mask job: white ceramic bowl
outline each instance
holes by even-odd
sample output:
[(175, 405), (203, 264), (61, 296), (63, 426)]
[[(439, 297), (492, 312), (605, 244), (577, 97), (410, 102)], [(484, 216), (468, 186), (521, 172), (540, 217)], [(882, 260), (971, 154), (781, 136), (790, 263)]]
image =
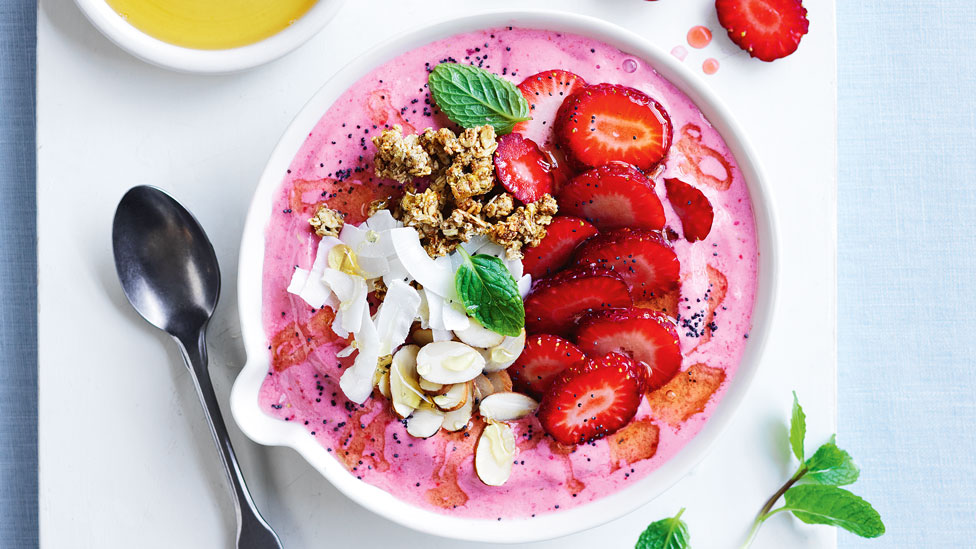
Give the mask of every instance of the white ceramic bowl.
[[(739, 407), (756, 372), (772, 314), (776, 280), (774, 226), (770, 199), (754, 154), (737, 123), (716, 95), (685, 66), (637, 35), (601, 20), (567, 13), (534, 11), (484, 13), (442, 22), (396, 37), (358, 58), (329, 80), (300, 112), (274, 150), (254, 196), (246, 222), (240, 254), (239, 277), (239, 303), (242, 328), (248, 359), (233, 388), (230, 405), (234, 417), (247, 436), (262, 444), (292, 447), (346, 496), (378, 514), (413, 529), (444, 537), (498, 543), (531, 541), (554, 538), (590, 528), (619, 517), (648, 502), (689, 472), (700, 460)], [(262, 323), (262, 270), (264, 255), (264, 233), (270, 217), (272, 197), (284, 178), (287, 167), (313, 127), (337, 97), (369, 71), (408, 50), (457, 33), (508, 25), (561, 31), (593, 37), (648, 61), (658, 72), (687, 94), (724, 138), (735, 157), (750, 190), (756, 218), (759, 243), (759, 280), (750, 339), (741, 363), (724, 396), (704, 428), (675, 457), (643, 479), (610, 496), (574, 508), (525, 520), (504, 520), (458, 518), (415, 507), (374, 486), (356, 479), (301, 426), (275, 419), (258, 409), (258, 393), (271, 364)]]
[(76, 0), (77, 5), (94, 26), (118, 46), (138, 58), (161, 67), (183, 72), (206, 74), (223, 74), (249, 69), (276, 59), (297, 48), (321, 30), (335, 15), (344, 0), (320, 0), (295, 22), (276, 34), (258, 42), (240, 47), (218, 50), (207, 50), (188, 48), (171, 44), (150, 36), (130, 24), (103, 0)]

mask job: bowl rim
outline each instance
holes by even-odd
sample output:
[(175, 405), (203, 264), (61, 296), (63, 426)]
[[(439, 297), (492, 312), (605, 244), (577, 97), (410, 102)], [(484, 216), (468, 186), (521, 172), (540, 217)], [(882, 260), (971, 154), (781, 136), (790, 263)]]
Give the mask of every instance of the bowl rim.
[(225, 74), (243, 71), (272, 61), (296, 49), (314, 36), (332, 20), (345, 0), (319, 0), (295, 22), (273, 35), (254, 43), (239, 47), (211, 50), (190, 48), (172, 44), (149, 35), (129, 23), (104, 0), (75, 0), (76, 4), (89, 21), (104, 35), (123, 50), (144, 61), (157, 66), (181, 72), (200, 74)]
[[(503, 543), (533, 542), (556, 538), (592, 528), (628, 514), (663, 493), (697, 465), (739, 409), (756, 374), (772, 320), (778, 278), (777, 251), (773, 201), (756, 154), (730, 110), (706, 84), (687, 67), (640, 36), (605, 20), (556, 10), (490, 10), (424, 25), (389, 39), (353, 60), (329, 79), (299, 112), (274, 150), (257, 187), (247, 215), (239, 257), (238, 299), (247, 362), (235, 381), (230, 398), (232, 414), (246, 436), (261, 444), (292, 447), (346, 496), (372, 512), (417, 531), (458, 540)], [(258, 394), (270, 365), (261, 313), (265, 229), (270, 219), (272, 198), (292, 160), (310, 131), (339, 95), (374, 68), (405, 51), (454, 34), (509, 25), (571, 33), (596, 38), (644, 60), (691, 99), (728, 144), (749, 189), (756, 223), (759, 256), (757, 288), (749, 341), (732, 382), (701, 431), (668, 462), (630, 486), (598, 500), (565, 510), (524, 519), (495, 520), (454, 517), (414, 506), (373, 485), (358, 480), (325, 450), (302, 426), (278, 420), (262, 412), (257, 405)]]

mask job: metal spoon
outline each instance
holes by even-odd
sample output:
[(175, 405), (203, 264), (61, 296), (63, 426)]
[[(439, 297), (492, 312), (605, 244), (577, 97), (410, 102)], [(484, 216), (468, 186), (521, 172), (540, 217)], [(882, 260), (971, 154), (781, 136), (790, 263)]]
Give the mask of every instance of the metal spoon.
[(281, 544), (277, 536), (258, 511), (247, 488), (228, 435), (209, 376), (205, 332), (219, 297), (220, 279), (218, 264), (212, 245), (196, 219), (174, 199), (159, 189), (148, 186), (138, 186), (129, 190), (120, 201), (114, 218), (112, 239), (116, 269), (126, 296), (135, 309), (151, 324), (169, 333), (178, 343), (187, 367), (191, 373), (232, 488), (237, 514), (237, 548), (242, 549), (281, 549)]

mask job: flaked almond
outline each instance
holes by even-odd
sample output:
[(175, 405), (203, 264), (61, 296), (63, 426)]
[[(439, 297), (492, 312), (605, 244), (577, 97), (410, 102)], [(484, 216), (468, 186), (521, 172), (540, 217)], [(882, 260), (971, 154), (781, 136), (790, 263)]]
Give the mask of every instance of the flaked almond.
[(474, 399), (470, 397), (463, 406), (456, 410), (445, 413), (444, 418), (443, 428), (452, 432), (461, 430), (465, 428), (469, 422), (473, 414), (474, 404)]
[(432, 330), (426, 329), (418, 328), (411, 333), (411, 337), (412, 341), (418, 345), (423, 346), (432, 343), (434, 339)]
[(485, 372), (494, 372), (506, 369), (514, 363), (521, 354), (525, 346), (526, 334), (524, 328), (518, 336), (514, 337), (510, 336), (506, 336), (500, 343), (482, 352), (486, 360)]
[(494, 387), (491, 381), (487, 377), (486, 375), (482, 374), (477, 377), (473, 380), (474, 388), (473, 392), (476, 403), (479, 403), (485, 398), (494, 392)]
[(514, 432), (511, 427), (504, 423), (489, 423), (480, 436), (476, 447), (474, 464), (476, 472), (483, 483), (490, 486), (502, 486), (510, 476), (516, 448)]
[(473, 347), (487, 349), (499, 345), (504, 341), (505, 337), (502, 335), (483, 327), (477, 320), (471, 319), (468, 327), (462, 330), (454, 330), (455, 334), (460, 341)]
[(485, 363), (484, 357), (473, 348), (463, 343), (451, 341), (441, 341), (432, 343), (421, 348), (417, 356), (417, 373), (430, 382), (445, 384), (463, 383), (475, 378), (483, 371)]
[(416, 358), (420, 348), (415, 345), (405, 345), (393, 357), (389, 373), (391, 398), (394, 413), (401, 418), (406, 418), (419, 406), (425, 396), (420, 389), (416, 369)]
[(385, 398), (390, 399), (391, 397), (390, 374), (388, 371), (382, 374), (379, 381), (377, 385), (379, 391)]
[(412, 436), (418, 438), (428, 438), (436, 434), (440, 429), (444, 421), (444, 413), (424, 401), (413, 413), (407, 420), (407, 432)]
[(422, 390), (428, 394), (442, 394), (445, 390), (445, 385), (440, 384), (431, 382), (421, 377), (419, 380), (419, 385)]
[(448, 391), (442, 394), (433, 397), (434, 404), (443, 411), (448, 412), (456, 410), (464, 406), (471, 397), (473, 383), (470, 381), (451, 385)]
[(487, 420), (502, 421), (512, 421), (528, 416), (538, 408), (538, 403), (530, 397), (516, 392), (497, 392), (483, 399), (479, 405), (479, 414)]
[(496, 372), (492, 372), (485, 374), (488, 379), (491, 383), (493, 388), (492, 394), (500, 392), (504, 392), (511, 391), (513, 387), (513, 383), (510, 376), (507, 371), (503, 370)]

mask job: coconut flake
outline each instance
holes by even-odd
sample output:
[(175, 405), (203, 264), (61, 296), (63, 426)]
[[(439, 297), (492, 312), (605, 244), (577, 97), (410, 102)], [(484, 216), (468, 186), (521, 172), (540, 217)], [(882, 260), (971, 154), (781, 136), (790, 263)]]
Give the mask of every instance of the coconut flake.
[(402, 223), (395, 219), (389, 209), (380, 209), (365, 221), (365, 225), (370, 229), (378, 232), (387, 231), (396, 228), (403, 227)]
[(364, 310), (361, 313), (361, 327), (356, 336), (356, 345), (359, 352), (352, 366), (345, 370), (340, 379), (340, 388), (349, 400), (358, 404), (364, 403), (372, 392), (374, 375), (380, 355), (380, 341), (374, 325), (369, 315), (368, 306), (364, 301), (362, 306)]
[(414, 319), (417, 314), (421, 301), (419, 292), (402, 281), (396, 281), (388, 289), (383, 302), (379, 307), (376, 317), (376, 327), (381, 345), (380, 352), (381, 356), (392, 353), (392, 351), (404, 343)]
[(441, 330), (431, 329), (433, 342), (443, 342), (452, 341), (454, 336), (453, 332), (449, 330)]
[(511, 421), (523, 418), (534, 412), (538, 407), (538, 402), (522, 393), (510, 392), (497, 392), (486, 397), (479, 403), (479, 414), (487, 420), (502, 421)]
[[(360, 331), (364, 318), (368, 318), (367, 289), (366, 282), (362, 277), (350, 275), (335, 269), (328, 268), (323, 272), (322, 279), (336, 295), (339, 301), (338, 312), (342, 312), (340, 328), (346, 332), (356, 334)], [(365, 309), (366, 315), (361, 314)]]
[(459, 301), (451, 299), (442, 300), (443, 307), (442, 318), (445, 329), (454, 331), (467, 329), (470, 325), (470, 319), (463, 311), (459, 310)]
[(532, 284), (532, 278), (530, 274), (526, 274), (518, 279), (517, 286), (520, 297), (524, 300), (530, 291)]
[(299, 295), (301, 291), (305, 286), (310, 274), (309, 270), (295, 267), (292, 278), (290, 283), (286, 289), (287, 292), (292, 294)]
[(414, 228), (405, 227), (390, 230), (389, 232), (397, 257), (412, 278), (422, 284), (425, 289), (444, 297), (451, 297), (455, 294), (454, 285), (454, 275), (449, 258), (446, 262), (433, 260), (421, 246), (418, 233)]

